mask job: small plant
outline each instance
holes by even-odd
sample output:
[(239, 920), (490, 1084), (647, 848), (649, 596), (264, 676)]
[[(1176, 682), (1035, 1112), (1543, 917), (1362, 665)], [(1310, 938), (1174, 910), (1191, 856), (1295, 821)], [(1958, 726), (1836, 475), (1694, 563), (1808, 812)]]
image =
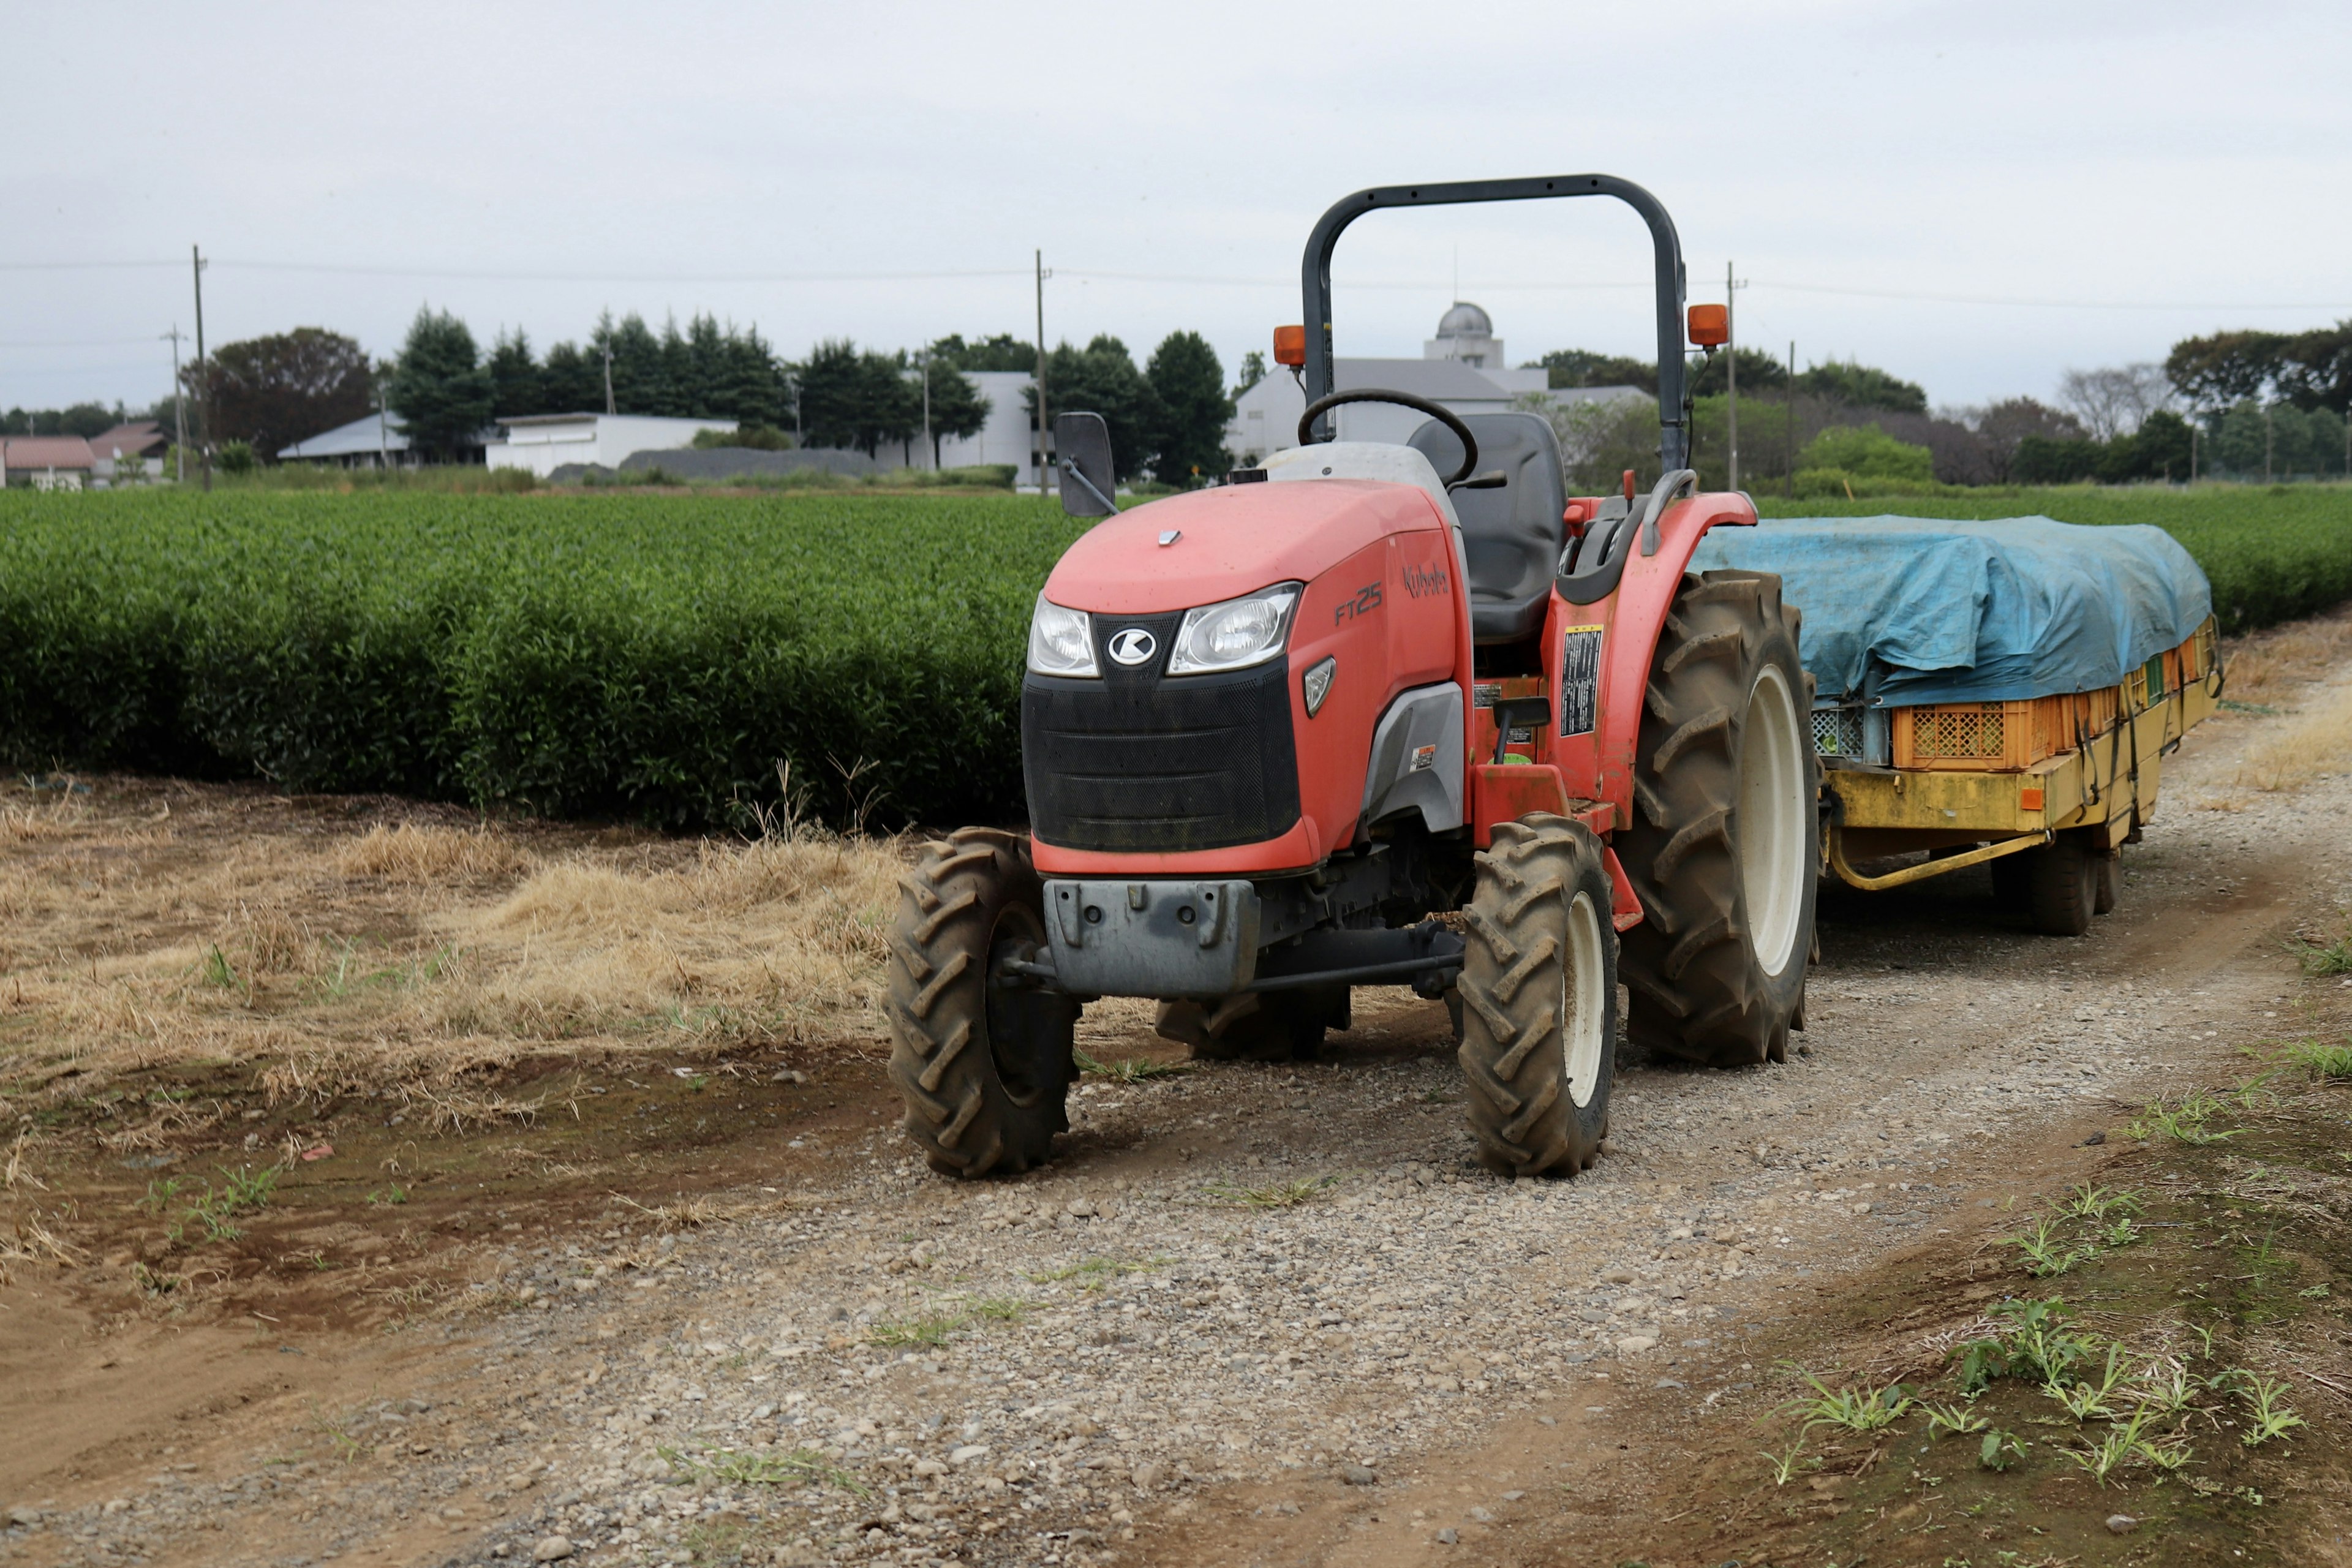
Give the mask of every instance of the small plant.
[(2112, 1250), (2118, 1250), (2131, 1247), (2145, 1239), (2145, 1234), (2130, 1216), (2121, 1216), (2105, 1227), (2098, 1235), (2098, 1246)]
[(1817, 1376), (1792, 1364), (1783, 1363), (1784, 1369), (1793, 1373), (1815, 1392), (1811, 1397), (1801, 1395), (1781, 1405), (1777, 1413), (1802, 1415), (1801, 1431), (1822, 1426), (1864, 1434), (1883, 1430), (1901, 1417), (1916, 1403), (1906, 1386), (1899, 1383), (1874, 1392), (1849, 1388), (1832, 1389)]
[(2079, 1466), (2091, 1472), (2103, 1489), (2111, 1475), (2137, 1456), (2142, 1445), (2143, 1415), (2136, 1415), (2130, 1421), (2110, 1427), (2102, 1441), (2087, 1450), (2063, 1448), (2058, 1450)]
[(2024, 1454), (2026, 1446), (2016, 1435), (2005, 1429), (1996, 1427), (1987, 1431), (1981, 1440), (1979, 1448), (1979, 1467), (2003, 1472)]
[(992, 1321), (1017, 1322), (1023, 1320), (1030, 1310), (1030, 1303), (1016, 1297), (970, 1298), (966, 1302), (971, 1319)]
[(365, 1195), (364, 1202), (368, 1206), (385, 1206), (404, 1205), (408, 1200), (408, 1194), (395, 1182), (384, 1188), (372, 1191)]
[(2313, 978), (2352, 973), (2352, 932), (2330, 943), (2322, 944), (2299, 937), (2290, 939), (2286, 945), (2298, 958), (2305, 974)]
[(218, 945), (209, 944), (202, 963), (202, 977), (206, 984), (224, 989), (239, 989), (242, 982)]
[(2137, 1444), (2135, 1453), (2136, 1458), (2166, 1475), (2176, 1474), (2194, 1459), (2194, 1448), (2188, 1443), (2176, 1438), (2168, 1443), (2144, 1440)]
[(2064, 1274), (2079, 1263), (2094, 1258), (2099, 1254), (2096, 1246), (2063, 1246), (2052, 1221), (2032, 1217), (2029, 1230), (2002, 1239), (2003, 1244), (2018, 1247), (2029, 1273), (2036, 1278), (2049, 1278)]
[(2086, 1221), (2104, 1221), (2110, 1213), (2118, 1212), (2126, 1215), (2137, 1215), (2143, 1212), (2139, 1194), (2128, 1190), (2116, 1190), (2084, 1184), (2074, 1188), (2062, 1212), (2067, 1216)]
[(2248, 1407), (2252, 1425), (2241, 1439), (2242, 1445), (2250, 1448), (2306, 1424), (2296, 1413), (2278, 1401), (2286, 1391), (2285, 1383), (2246, 1373), (2239, 1391)]
[(2299, 1042), (2289, 1049), (2289, 1059), (2319, 1083), (2352, 1082), (2352, 1043), (2323, 1044), (2315, 1040)]
[(945, 1345), (953, 1331), (970, 1321), (965, 1315), (929, 1314), (902, 1321), (876, 1323), (867, 1331), (866, 1342), (877, 1347), (895, 1348), (917, 1345), (927, 1346)]
[(1083, 1050), (1073, 1050), (1073, 1063), (1082, 1074), (1104, 1078), (1125, 1085), (1163, 1078), (1187, 1075), (1195, 1070), (1194, 1064), (1156, 1062), (1144, 1058), (1123, 1058), (1110, 1063), (1097, 1060)]
[(2108, 1402), (2126, 1379), (2126, 1364), (2123, 1345), (2109, 1342), (2102, 1372), (2097, 1383), (2077, 1376), (2071, 1381), (2044, 1383), (2042, 1393), (2062, 1404), (2078, 1422), (2092, 1419), (2114, 1419), (2117, 1413)]
[(1993, 1338), (1971, 1341), (1959, 1348), (1963, 1359), (1962, 1393), (1974, 1395), (2000, 1376), (2017, 1377), (2040, 1385), (2063, 1384), (2072, 1380), (2072, 1367), (2099, 1350), (2096, 1337), (2079, 1333), (2066, 1325), (2071, 1312), (2062, 1298), (2003, 1301), (1991, 1313), (2006, 1324)]
[(1033, 1283), (1046, 1284), (1078, 1279), (1088, 1289), (1098, 1289), (1108, 1279), (1123, 1274), (1151, 1272), (1166, 1267), (1171, 1260), (1164, 1256), (1140, 1259), (1095, 1258), (1056, 1269), (1025, 1275)]
[(136, 1202), (136, 1206), (159, 1216), (170, 1205), (187, 1182), (187, 1178), (174, 1176), (151, 1180), (146, 1194)]
[(249, 1167), (232, 1173), (225, 1167), (216, 1167), (224, 1181), (222, 1194), (233, 1213), (261, 1209), (268, 1204), (280, 1173), (277, 1166), (265, 1166), (257, 1171)]
[(2193, 1401), (2195, 1391), (2194, 1384), (2179, 1361), (2152, 1362), (2143, 1370), (2126, 1396), (2160, 1417), (2174, 1416), (2188, 1409)]
[(1793, 1477), (1808, 1453), (1801, 1434), (1797, 1441), (1783, 1454), (1762, 1452), (1759, 1456), (1765, 1459), (1772, 1476), (1776, 1487), (1785, 1487)]
[(824, 1484), (835, 1486), (861, 1497), (870, 1495), (870, 1490), (849, 1472), (831, 1464), (822, 1453), (805, 1447), (784, 1453), (756, 1454), (721, 1448), (706, 1448), (701, 1455), (689, 1455), (680, 1448), (663, 1447), (656, 1449), (657, 1456), (688, 1479), (707, 1478), (737, 1485), (780, 1486), (793, 1484)]
[(2237, 1130), (2220, 1132), (2211, 1131), (2206, 1124), (2226, 1108), (2225, 1102), (2205, 1091), (2198, 1089), (2174, 1104), (2162, 1098), (2148, 1102), (2140, 1117), (2126, 1126), (2126, 1134), (2141, 1141), (2162, 1136), (2192, 1146), (2204, 1146), (2239, 1136)]
[(2322, 1282), (2297, 1292), (2298, 1297), (2304, 1299), (2325, 1299), (2330, 1296), (2330, 1288), (2327, 1283)]
[(1317, 1178), (1298, 1180), (1256, 1187), (1244, 1187), (1226, 1182), (1211, 1183), (1203, 1191), (1212, 1199), (1225, 1205), (1262, 1209), (1295, 1207), (1318, 1197), (1338, 1184), (1341, 1178), (1334, 1173)]
[(1921, 1406), (1927, 1416), (1928, 1435), (1932, 1437), (1951, 1435), (1962, 1436), (1984, 1430), (1990, 1426), (1990, 1418), (1965, 1404), (1927, 1405), (1923, 1403)]

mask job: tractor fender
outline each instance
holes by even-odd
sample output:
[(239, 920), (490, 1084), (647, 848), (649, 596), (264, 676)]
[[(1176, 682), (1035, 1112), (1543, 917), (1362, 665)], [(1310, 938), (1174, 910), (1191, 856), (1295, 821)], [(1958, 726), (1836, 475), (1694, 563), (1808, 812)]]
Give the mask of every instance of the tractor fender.
[(1631, 550), (1615, 592), (1591, 604), (1570, 604), (1555, 589), (1547, 613), (1544, 658), (1548, 689), (1554, 694), (1550, 758), (1571, 795), (1612, 805), (1618, 825), (1632, 820), (1634, 759), (1653, 662), (1664, 622), (1699, 541), (1716, 526), (1755, 526), (1759, 520), (1752, 502), (1742, 492), (1700, 494), (1670, 505), (1660, 517), (1658, 548), (1653, 555)]

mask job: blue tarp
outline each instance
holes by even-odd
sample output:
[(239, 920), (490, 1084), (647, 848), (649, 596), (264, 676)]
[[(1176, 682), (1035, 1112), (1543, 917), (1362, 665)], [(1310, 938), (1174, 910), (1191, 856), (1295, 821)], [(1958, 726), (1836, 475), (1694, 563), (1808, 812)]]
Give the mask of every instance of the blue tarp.
[(1786, 600), (1802, 609), (1801, 655), (1822, 697), (1875, 698), (1888, 704), (2015, 700), (2114, 687), (2156, 654), (2183, 643), (2211, 613), (2210, 584), (2186, 550), (2157, 526), (2072, 526), (2042, 517), (1974, 521), (1883, 517), (1767, 520), (1759, 528), (1717, 528), (1701, 542), (1692, 570), (1732, 568), (1778, 573)]

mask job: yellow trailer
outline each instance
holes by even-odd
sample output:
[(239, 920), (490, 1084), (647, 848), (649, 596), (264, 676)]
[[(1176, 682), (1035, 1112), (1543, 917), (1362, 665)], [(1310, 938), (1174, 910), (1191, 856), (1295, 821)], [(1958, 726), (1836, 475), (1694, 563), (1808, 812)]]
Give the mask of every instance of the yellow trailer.
[[(1861, 889), (1882, 890), (1989, 861), (2003, 900), (2026, 907), (2037, 929), (2050, 934), (2078, 935), (2116, 902), (2117, 853), (2155, 813), (2164, 756), (2218, 706), (2223, 682), (2216, 627), (2210, 616), (2190, 637), (2113, 689), (2018, 701), (1861, 709), (1824, 705), (1812, 714), (1827, 815), (1822, 870)], [(1929, 859), (1874, 876), (1855, 867), (1922, 849)]]

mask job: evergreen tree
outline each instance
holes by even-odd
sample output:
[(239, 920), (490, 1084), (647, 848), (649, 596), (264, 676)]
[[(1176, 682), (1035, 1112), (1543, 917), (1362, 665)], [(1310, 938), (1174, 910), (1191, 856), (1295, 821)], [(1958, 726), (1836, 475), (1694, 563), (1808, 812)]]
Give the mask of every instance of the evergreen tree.
[(1234, 416), (1235, 402), (1224, 390), (1223, 368), (1212, 346), (1196, 331), (1172, 331), (1153, 353), (1145, 374), (1159, 416), (1151, 436), (1153, 476), (1162, 483), (1191, 487), (1222, 473), (1233, 465), (1223, 445), (1227, 425)]
[(492, 384), (495, 415), (503, 417), (520, 417), (547, 412), (540, 367), (534, 361), (525, 332), (519, 327), (510, 334), (500, 332), (487, 363)]
[(928, 351), (935, 363), (942, 362), (961, 372), (1007, 372), (1034, 374), (1036, 359), (1034, 347), (1008, 334), (1001, 334), (968, 343), (961, 334), (952, 334), (932, 343)]
[(601, 352), (593, 347), (585, 352), (568, 341), (555, 343), (548, 352), (540, 372), (542, 411), (549, 413), (602, 413), (605, 407)]
[(919, 387), (910, 387), (893, 356), (858, 350), (849, 339), (821, 342), (799, 371), (801, 420), (805, 445), (814, 447), (855, 448), (875, 458), (883, 442), (904, 442), (920, 426)]
[(482, 364), (476, 342), (461, 320), (423, 306), (411, 327), (387, 392), (388, 406), (399, 416), (413, 447), (444, 461), (463, 461), (470, 449), (479, 445), (481, 434), (494, 414), (494, 388), (489, 370)]
[[(672, 402), (661, 341), (647, 327), (642, 317), (632, 311), (615, 326), (608, 310), (602, 315), (590, 341), (591, 353), (598, 358), (609, 348), (614, 410), (619, 414), (655, 415), (669, 413)], [(601, 397), (595, 406), (603, 408)]]
[[(1119, 339), (1104, 333), (1092, 340), (1082, 352), (1065, 342), (1048, 358), (1046, 375), (1050, 411), (1091, 411), (1102, 415), (1108, 426), (1116, 476), (1126, 479), (1142, 471), (1152, 453), (1162, 418), (1157, 396)], [(1034, 385), (1024, 395), (1032, 424), (1035, 418), (1036, 395)]]
[(939, 467), (941, 442), (948, 438), (961, 438), (977, 434), (985, 426), (991, 406), (977, 385), (952, 365), (934, 361), (928, 366), (928, 401), (933, 466)]

